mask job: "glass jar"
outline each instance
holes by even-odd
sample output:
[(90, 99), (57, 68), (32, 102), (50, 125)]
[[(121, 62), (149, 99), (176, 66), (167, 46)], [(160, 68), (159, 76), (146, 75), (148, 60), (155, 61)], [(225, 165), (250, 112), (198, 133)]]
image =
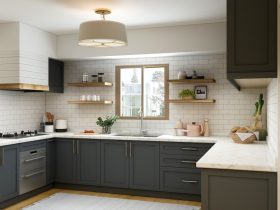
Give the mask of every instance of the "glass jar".
[(98, 76), (96, 75), (92, 75), (92, 82), (98, 82)]
[(89, 78), (88, 73), (83, 73), (82, 78), (82, 82), (84, 83), (88, 82), (88, 76)]
[(98, 82), (104, 82), (104, 73), (98, 73)]

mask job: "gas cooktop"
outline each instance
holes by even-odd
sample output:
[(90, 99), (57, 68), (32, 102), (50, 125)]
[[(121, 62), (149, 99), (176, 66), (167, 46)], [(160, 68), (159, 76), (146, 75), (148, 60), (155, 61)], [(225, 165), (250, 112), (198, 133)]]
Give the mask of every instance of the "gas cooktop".
[(47, 134), (39, 134), (37, 130), (32, 131), (28, 130), (29, 131), (22, 131), (19, 133), (16, 132), (12, 133), (8, 132), (2, 133), (0, 133), (0, 139), (16, 139), (25, 138), (37, 136), (45, 135)]

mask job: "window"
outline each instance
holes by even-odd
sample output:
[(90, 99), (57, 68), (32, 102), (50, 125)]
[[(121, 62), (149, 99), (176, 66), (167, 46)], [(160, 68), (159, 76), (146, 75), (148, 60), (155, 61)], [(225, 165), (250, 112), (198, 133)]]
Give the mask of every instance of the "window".
[(168, 105), (167, 101), (168, 97), (168, 84), (167, 80), (168, 76), (168, 64), (162, 65), (149, 65), (140, 66), (142, 65), (132, 66), (116, 66), (116, 114), (125, 119), (134, 119), (138, 117), (141, 111), (145, 119), (168, 119), (169, 112), (168, 111)]

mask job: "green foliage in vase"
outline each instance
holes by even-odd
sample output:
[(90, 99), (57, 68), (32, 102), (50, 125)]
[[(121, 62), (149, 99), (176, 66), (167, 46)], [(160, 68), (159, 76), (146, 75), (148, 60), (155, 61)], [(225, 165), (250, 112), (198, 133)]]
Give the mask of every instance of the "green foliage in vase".
[(263, 94), (261, 93), (259, 97), (259, 101), (255, 103), (255, 111), (254, 116), (257, 117), (255, 116), (260, 116), (262, 114), (262, 110), (264, 103)]
[(107, 118), (103, 119), (100, 117), (99, 116), (96, 122), (96, 124), (102, 127), (112, 127), (113, 125), (119, 117), (115, 115), (111, 116), (107, 116), (105, 117)]

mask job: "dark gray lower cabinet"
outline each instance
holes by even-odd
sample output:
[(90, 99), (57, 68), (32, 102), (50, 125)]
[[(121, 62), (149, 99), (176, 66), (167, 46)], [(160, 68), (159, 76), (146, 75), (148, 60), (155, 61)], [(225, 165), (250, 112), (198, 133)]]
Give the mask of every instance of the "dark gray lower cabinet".
[(64, 183), (75, 183), (76, 160), (76, 152), (75, 148), (76, 144), (74, 139), (64, 139), (58, 138), (56, 141), (56, 177), (55, 181), (57, 182)]
[(100, 183), (100, 141), (98, 140), (84, 140), (80, 139), (82, 140), (77, 140), (77, 184), (94, 185), (99, 185)]
[(56, 182), (63, 183), (79, 184), (92, 185), (100, 185), (100, 140), (90, 140), (60, 139), (56, 139)]
[(202, 209), (205, 210), (277, 210), (277, 174), (275, 173), (256, 172), (242, 171), (222, 170), (202, 169)]
[(47, 156), (46, 161), (46, 185), (51, 184), (55, 182), (56, 168), (56, 143), (55, 139), (49, 139), (47, 140), (46, 149), (47, 147), (46, 156)]
[(19, 149), (18, 145), (12, 145), (10, 146), (0, 147), (1, 158), (0, 159), (0, 202), (7, 200), (14, 197), (18, 195), (18, 183), (19, 155)]
[(191, 143), (161, 142), (160, 145), (160, 191), (165, 192), (183, 193), (195, 195), (201, 195), (201, 170), (196, 167), (196, 162), (214, 145), (209, 143)]
[(101, 185), (106, 186), (124, 188), (129, 188), (147, 190), (159, 190), (159, 143), (155, 142), (129, 141), (103, 140), (105, 141), (101, 141)]
[(146, 190), (152, 190), (159, 191), (159, 143), (155, 142), (148, 142), (130, 141), (130, 147), (129, 151), (130, 161), (130, 188)]
[(161, 167), (161, 178), (160, 176), (161, 183), (160, 188), (161, 186), (161, 191), (167, 192), (184, 193), (191, 194), (195, 194), (199, 195), (201, 192), (201, 174), (192, 169), (186, 168), (179, 168)]
[(101, 185), (104, 186), (124, 188), (128, 188), (129, 186), (129, 150), (128, 152), (129, 146), (129, 142), (125, 141), (107, 140), (102, 140), (101, 143)]

